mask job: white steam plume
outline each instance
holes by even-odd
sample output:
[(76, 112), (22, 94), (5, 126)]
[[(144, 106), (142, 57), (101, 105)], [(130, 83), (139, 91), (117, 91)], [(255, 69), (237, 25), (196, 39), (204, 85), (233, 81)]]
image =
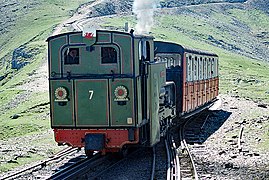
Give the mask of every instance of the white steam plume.
[(133, 11), (135, 15), (136, 13), (137, 19), (137, 23), (135, 29), (136, 34), (147, 34), (150, 32), (151, 28), (153, 25), (153, 20), (154, 10), (156, 9), (157, 5), (157, 0), (134, 0), (133, 7)]

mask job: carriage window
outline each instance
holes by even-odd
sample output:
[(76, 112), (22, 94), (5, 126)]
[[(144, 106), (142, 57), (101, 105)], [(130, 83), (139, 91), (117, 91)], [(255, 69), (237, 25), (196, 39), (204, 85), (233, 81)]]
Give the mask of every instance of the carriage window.
[(196, 56), (196, 61), (195, 59), (196, 63), (196, 80), (199, 80), (199, 60)]
[(139, 60), (143, 59), (142, 58), (143, 51), (142, 47), (143, 47), (142, 45), (142, 41), (140, 41), (138, 47), (138, 52)]
[(212, 71), (211, 69), (212, 78), (216, 77), (215, 76), (215, 68), (216, 70), (215, 66), (216, 67), (215, 63), (215, 59), (213, 57), (212, 62)]
[(176, 57), (176, 66), (181, 66), (181, 55), (179, 53)]
[(175, 62), (174, 63), (174, 58), (172, 57), (171, 56), (170, 61), (171, 66), (174, 66)]
[(163, 62), (165, 62), (166, 66), (167, 69), (169, 66), (167, 58), (165, 57)]
[(218, 68), (219, 66), (218, 59), (215, 59), (216, 63), (216, 71), (215, 69), (216, 73), (216, 78), (219, 74)]
[(197, 72), (198, 66), (197, 67), (198, 64), (197, 57), (195, 57), (195, 60), (193, 64), (193, 69), (194, 73), (193, 80), (197, 80), (198, 70)]
[(102, 47), (101, 50), (101, 62), (102, 64), (111, 63), (117, 63), (117, 52), (115, 48), (111, 47)]
[(208, 78), (210, 79), (212, 77), (211, 74), (212, 76), (211, 71), (211, 58), (209, 58), (208, 65), (208, 70), (207, 68), (208, 72), (207, 70), (208, 74)]
[(180, 58), (178, 57), (176, 57), (175, 62), (175, 66), (180, 66)]
[(68, 48), (64, 53), (64, 64), (66, 65), (79, 64), (79, 48)]
[(167, 63), (167, 67), (170, 68), (171, 64), (170, 60), (167, 58), (165, 58)]
[(187, 61), (188, 65), (188, 67), (187, 80), (188, 81), (192, 81), (192, 58), (190, 55)]
[(199, 66), (199, 80), (202, 80), (203, 78), (203, 61), (202, 57), (200, 57)]
[(207, 58), (204, 59), (204, 65), (203, 63), (204, 70), (203, 75), (204, 73), (204, 79), (207, 79)]

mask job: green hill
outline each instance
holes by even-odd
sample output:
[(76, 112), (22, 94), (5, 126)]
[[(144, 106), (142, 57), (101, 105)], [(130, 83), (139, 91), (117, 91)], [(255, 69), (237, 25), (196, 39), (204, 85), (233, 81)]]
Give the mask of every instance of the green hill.
[[(0, 78), (2, 75), (2, 78), (8, 76), (12, 71), (10, 70), (12, 57), (17, 57), (15, 53), (19, 53), (19, 58), (17, 58), (20, 61), (28, 61), (32, 65), (34, 61), (39, 60), (45, 57), (46, 44), (45, 42), (46, 38), (50, 35), (54, 27), (62, 21), (70, 16), (80, 5), (90, 1), (83, 0), (73, 1), (75, 0), (68, 1), (68, 3), (62, 0), (48, 0), (50, 1), (43, 0), (39, 1), (29, 0), (22, 0), (18, 2), (17, 0), (1, 0), (0, 10), (0, 20), (1, 24), (0, 31)], [(42, 51), (42, 56), (37, 58), (36, 55), (40, 55)], [(0, 83), (3, 84), (7, 81), (3, 80)], [(15, 49), (19, 49), (19, 52), (15, 52)], [(20, 53), (25, 55), (20, 55)]]
[[(269, 27), (268, 0), (251, 0), (247, 1), (241, 0), (211, 0), (175, 1), (163, 0), (155, 12), (155, 24), (151, 33), (156, 39), (175, 42), (191, 47), (216, 52), (220, 58), (220, 92), (269, 104)], [(49, 119), (49, 105), (47, 92), (30, 92), (17, 87), (26, 83), (28, 78), (34, 74), (41, 64), (46, 62), (47, 50), (45, 39), (53, 32), (56, 25), (71, 16), (81, 4), (91, 2), (84, 0), (72, 0), (68, 1), (60, 0), (43, 0), (39, 1), (27, 0), (0, 0), (0, 99), (0, 140), (7, 140), (12, 137), (16, 137), (41, 133), (50, 128)], [(95, 7), (89, 17), (94, 17), (117, 14), (125, 11), (126, 15), (99, 18), (90, 22), (100, 24), (104, 28), (123, 30), (124, 23), (128, 21), (133, 28), (137, 22), (131, 12), (132, 1), (115, 0), (115, 2), (105, 1)], [(22, 63), (27, 62), (24, 67), (18, 70), (12, 68), (12, 60)], [(13, 167), (28, 162), (21, 162), (7, 166), (0, 165), (0, 171), (5, 171)], [(52, 143), (53, 139), (50, 135), (48, 143)], [(70, 30), (68, 26), (63, 31)], [(37, 159), (45, 157), (34, 157)]]
[[(48, 92), (31, 92), (17, 87), (28, 81), (28, 77), (32, 76), (40, 66), (41, 64), (46, 63), (47, 51), (47, 45), (45, 41), (51, 34), (56, 25), (69, 17), (84, 3), (89, 3), (89, 1), (83, 0), (72, 0), (68, 1), (58, 0), (43, 0), (39, 1), (29, 0), (0, 0), (0, 89), (0, 141), (2, 150), (2, 144), (1, 140), (7, 141), (11, 138), (28, 135), (33, 136), (40, 133), (45, 132), (50, 129), (49, 118)], [(45, 155), (33, 153), (29, 156), (19, 158), (17, 163), (1, 163), (6, 158), (10, 158), (6, 152), (5, 157), (1, 157), (0, 172), (8, 170), (20, 165), (25, 164), (38, 159), (44, 159)], [(53, 137), (45, 134), (44, 138), (38, 142), (33, 139), (26, 142), (30, 146), (35, 146), (39, 144), (40, 149), (51, 153), (56, 150), (56, 146), (47, 146), (53, 142)], [(14, 59), (19, 63), (28, 62), (22, 69), (12, 69), (12, 59)]]
[[(225, 93), (267, 103), (269, 102), (269, 62), (269, 17), (267, 13), (263, 11), (249, 7), (244, 4), (206, 4), (197, 6), (185, 6), (176, 8), (162, 9), (155, 10), (155, 24), (152, 30), (152, 34), (155, 38), (167, 41), (177, 42), (183, 45), (191, 47), (216, 52), (220, 57), (220, 81), (221, 85), (220, 89), (221, 93)], [(133, 28), (136, 22), (134, 16), (123, 16), (115, 18), (104, 18), (104, 28), (111, 28), (123, 30), (123, 24), (128, 21)]]

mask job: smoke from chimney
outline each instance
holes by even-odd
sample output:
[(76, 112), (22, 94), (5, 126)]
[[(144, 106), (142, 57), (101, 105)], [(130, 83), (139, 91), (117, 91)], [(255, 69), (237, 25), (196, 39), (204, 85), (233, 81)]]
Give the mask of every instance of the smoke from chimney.
[(135, 29), (136, 34), (148, 34), (150, 31), (153, 25), (153, 20), (154, 10), (156, 9), (157, 5), (157, 0), (134, 0), (133, 7), (133, 11), (135, 15), (136, 13), (137, 19), (137, 23)]

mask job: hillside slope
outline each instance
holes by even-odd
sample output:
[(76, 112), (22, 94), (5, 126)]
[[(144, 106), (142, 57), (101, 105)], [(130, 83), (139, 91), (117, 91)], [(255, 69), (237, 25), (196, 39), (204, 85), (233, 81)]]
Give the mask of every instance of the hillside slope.
[[(65, 3), (61, 0), (53, 0), (49, 1), (43, 0), (39, 1), (29, 0), (13, 0), (9, 1), (5, 0), (0, 0), (0, 57), (0, 148), (0, 172), (8, 170), (20, 165), (29, 163), (39, 159), (44, 159), (47, 155), (52, 153), (59, 149), (57, 146), (53, 146), (47, 145), (54, 143), (50, 129), (49, 118), (49, 111), (48, 88), (44, 90), (40, 87), (47, 84), (47, 67), (43, 66), (41, 70), (39, 70), (40, 65), (47, 64), (47, 45), (45, 41), (52, 32), (55, 26), (75, 12), (79, 7), (90, 2), (87, 0), (72, 0)], [(27, 85), (35, 86), (36, 92), (29, 87), (25, 89), (20, 86), (33, 81), (39, 78), (43, 81), (33, 83)], [(12, 65), (12, 60), (16, 60), (19, 65), (29, 62), (19, 69), (11, 69)], [(37, 147), (39, 153), (31, 153), (29, 149), (34, 149)], [(8, 163), (9, 159), (16, 158), (16, 163)], [(21, 153), (20, 158), (16, 157), (18, 152)], [(8, 154), (5, 149), (12, 149)], [(18, 140), (18, 136), (23, 139)]]
[[(220, 57), (221, 92), (261, 101), (269, 102), (269, 83), (268, 78), (269, 74), (268, 70), (269, 52), (269, 15), (264, 11), (260, 10), (254, 7), (260, 7), (259, 4), (251, 5), (247, 2), (238, 3), (238, 1), (234, 3), (221, 2), (196, 5), (183, 5), (179, 7), (159, 8), (155, 9), (155, 24), (152, 30), (152, 34), (158, 39), (168, 41), (177, 42), (183, 45), (195, 48), (217, 52)], [(98, 22), (103, 21), (103, 28), (110, 29), (124, 30), (124, 23), (129, 21), (130, 27), (134, 28), (136, 23), (136, 19), (132, 13), (126, 14), (119, 13), (117, 16), (112, 16), (108, 18), (96, 18)], [(117, 6), (113, 9), (124, 9), (124, 4), (118, 3), (105, 3), (99, 5), (98, 10), (102, 9), (106, 12), (115, 13), (107, 10), (112, 6)], [(90, 26), (95, 22), (92, 18), (85, 27)]]
[[(43, 0), (39, 1), (29, 0), (0, 0), (0, 80), (10, 76), (13, 70), (11, 70), (12, 66), (11, 61), (16, 59), (16, 64), (22, 63), (26, 61), (30, 64), (34, 63), (38, 58), (34, 57), (45, 51), (46, 47), (45, 39), (51, 34), (53, 27), (68, 17), (82, 4), (92, 2), (88, 0), (78, 0), (76, 1), (72, 0), (68, 3), (64, 3), (60, 0), (47, 1)], [(0, 81), (0, 84), (6, 83), (5, 79), (4, 82)], [(14, 65), (13, 68), (17, 68)]]
[[(269, 0), (248, 0), (250, 1), (242, 0), (209, 0), (189, 1), (185, 0), (177, 1), (161, 0), (158, 9), (155, 13), (160, 16), (163, 12), (168, 15), (190, 16), (190, 24), (193, 21), (202, 22), (203, 24), (197, 24), (195, 28), (183, 31), (198, 40), (206, 41), (213, 45), (248, 57), (265, 61), (269, 61), (269, 25), (267, 12), (269, 7)], [(131, 10), (132, 1), (118, 0), (114, 2), (107, 2), (99, 5), (94, 8), (94, 12), (89, 16), (92, 17), (119, 14), (123, 12), (126, 12), (130, 14)], [(215, 36), (210, 35), (211, 31), (207, 33), (205, 28), (209, 27), (209, 26), (217, 28), (218, 34)], [(206, 32), (201, 33), (201, 29)], [(178, 22), (179, 26), (181, 23), (179, 20)], [(207, 27), (203, 27), (204, 24)]]
[[(251, 0), (247, 1), (239, 0), (197, 0), (189, 1), (185, 0), (177, 1), (162, 0), (155, 13), (155, 23), (151, 34), (160, 40), (171, 41), (195, 48), (216, 52), (220, 57), (220, 71), (221, 93), (224, 93), (265, 103), (269, 103), (269, 79), (268, 64), (262, 61), (269, 61), (269, 33), (268, 0)], [(39, 82), (35, 81), (37, 77), (41, 76), (42, 82), (46, 81), (46, 66), (39, 67), (46, 62), (46, 39), (52, 32), (55, 27), (73, 14), (82, 3), (92, 3), (85, 0), (74, 1), (53, 0), (49, 1), (17, 0), (0, 0), (0, 105), (0, 140), (11, 142), (19, 136), (23, 139), (26, 133), (28, 138), (33, 134), (40, 134), (45, 133), (51, 144), (53, 140), (51, 133), (48, 135), (46, 130), (49, 129), (49, 103), (47, 91), (32, 91), (32, 88), (26, 86), (35, 86), (35, 89), (40, 89)], [(122, 29), (125, 22), (129, 22), (131, 27), (135, 26), (136, 20), (131, 11), (133, 1), (118, 0), (112, 1), (103, 0), (103, 3), (89, 8), (86, 14), (90, 21), (84, 26), (93, 26), (97, 25), (107, 29)], [(13, 58), (19, 62), (29, 62), (22, 69), (11, 69)], [(67, 21), (61, 25), (65, 27), (64, 31), (73, 30), (72, 25), (75, 21)], [(22, 163), (2, 167), (0, 162), (0, 172)], [(34, 147), (36, 142), (31, 142)]]
[(251, 7), (262, 10), (263, 11), (269, 14), (269, 1), (267, 0), (248, 0), (246, 3)]
[[(253, 61), (247, 57), (265, 61), (269, 60), (268, 44), (269, 40), (269, 18), (266, 12), (255, 9), (255, 7), (260, 7), (264, 4), (263, 1), (227, 1), (221, 0), (216, 3), (212, 1), (180, 1), (181, 4), (165, 0), (160, 3), (170, 3), (169, 8), (163, 8), (159, 7), (156, 12), (155, 25), (153, 29), (153, 34), (157, 39), (173, 41), (192, 47), (213, 51), (218, 53), (220, 57), (221, 77), (221, 93), (228, 93), (237, 94), (243, 97), (269, 102), (268, 67), (267, 63)], [(1, 21), (6, 22), (7, 25), (3, 26), (5, 36), (1, 35), (0, 45), (2, 43), (0, 54), (2, 64), (0, 72), (3, 74), (4, 79), (0, 79), (1, 105), (0, 110), (9, 116), (14, 112), (5, 112), (8, 108), (17, 107), (17, 105), (27, 100), (31, 95), (23, 88), (15, 88), (27, 82), (31, 81), (31, 76), (36, 74), (36, 69), (40, 66), (40, 62), (45, 59), (46, 45), (44, 41), (51, 32), (53, 27), (63, 19), (73, 12), (72, 8), (56, 0), (49, 2), (44, 1), (36, 2), (27, 0), (19, 2), (14, 0), (12, 1), (3, 1), (1, 6), (3, 15)], [(99, 16), (109, 15), (117, 13), (126, 15), (111, 19), (104, 18), (102, 22), (98, 17), (98, 22), (93, 19), (89, 22), (104, 24), (103, 28), (120, 28), (127, 21), (134, 27), (135, 19), (131, 12), (132, 1), (117, 0), (113, 3), (106, 1), (89, 9), (92, 13), (87, 14), (88, 18)], [(10, 70), (11, 61), (15, 56), (17, 60), (26, 60), (31, 63), (20, 70)], [(38, 95), (42, 101), (47, 98), (44, 93)], [(70, 3), (77, 6), (84, 1)], [(70, 22), (64, 25), (67, 29), (72, 24)], [(14, 19), (10, 21), (4, 19), (3, 17), (9, 17)], [(35, 22), (28, 26), (23, 25), (31, 21)], [(17, 29), (20, 29), (20, 34), (16, 35)], [(16, 99), (20, 102), (13, 102), (12, 99)], [(189, 5), (190, 2), (192, 3), (201, 5)], [(51, 14), (52, 11), (57, 11), (57, 13)]]

